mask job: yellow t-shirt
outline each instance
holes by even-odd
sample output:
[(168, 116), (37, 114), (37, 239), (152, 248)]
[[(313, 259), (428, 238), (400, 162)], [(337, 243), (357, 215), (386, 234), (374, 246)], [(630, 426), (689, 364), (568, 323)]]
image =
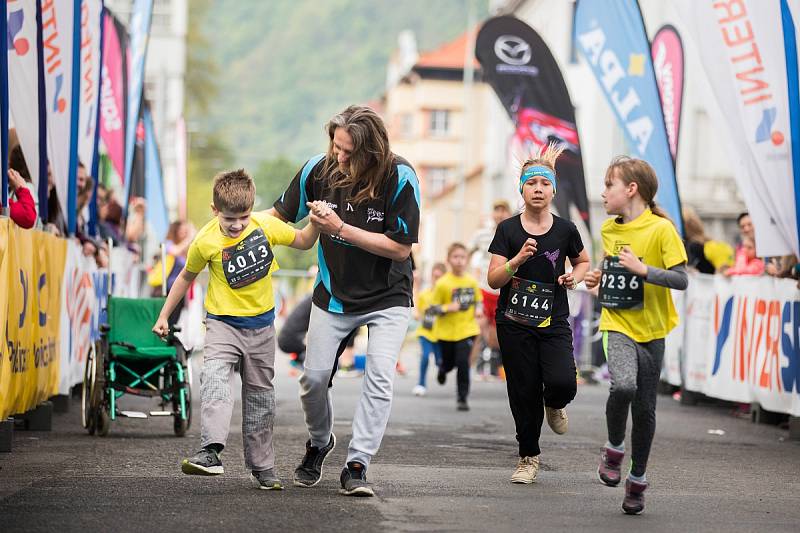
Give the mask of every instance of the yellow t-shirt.
[(205, 307), (208, 312), (217, 315), (244, 317), (260, 315), (274, 308), (274, 300), (271, 276), (279, 267), (272, 253), (272, 247), (279, 245), (290, 245), (295, 239), (295, 229), (278, 219), (265, 213), (252, 213), (249, 224), (238, 238), (232, 239), (222, 234), (217, 217), (212, 219), (198, 233), (187, 252), (186, 271), (199, 274), (208, 263), (209, 267), (208, 292), (205, 299)]
[(457, 276), (449, 271), (438, 280), (433, 290), (432, 304), (445, 306), (456, 301), (462, 302), (462, 310), (455, 312), (449, 312), (437, 318), (434, 328), (434, 333), (436, 340), (454, 342), (478, 335), (480, 330), (475, 317), (475, 303), (482, 302), (482, 295), (477, 280), (468, 274)]
[(419, 317), (420, 324), (416, 331), (416, 335), (419, 337), (423, 337), (432, 342), (436, 342), (437, 340), (433, 330), (435, 326), (431, 328), (426, 328), (424, 320), (426, 311), (433, 305), (433, 287), (419, 292), (416, 298), (416, 306)]
[[(648, 266), (664, 269), (668, 269), (687, 262), (687, 257), (683, 243), (673, 224), (667, 219), (657, 216), (648, 209), (636, 219), (626, 224), (620, 224), (613, 218), (606, 220), (601, 229), (604, 253), (614, 257), (626, 245)], [(643, 343), (656, 339), (664, 338), (678, 323), (679, 319), (672, 300), (670, 288), (644, 283), (644, 306), (640, 309), (614, 309), (602, 308), (599, 330), (621, 332), (637, 342)]]

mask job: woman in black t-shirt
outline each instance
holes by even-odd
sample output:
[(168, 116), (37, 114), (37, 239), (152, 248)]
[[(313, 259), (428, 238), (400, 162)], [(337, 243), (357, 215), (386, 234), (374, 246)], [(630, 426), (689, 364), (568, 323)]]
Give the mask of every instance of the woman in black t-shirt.
[[(516, 428), (520, 459), (511, 479), (512, 483), (530, 483), (535, 482), (539, 467), (539, 439), (545, 411), (549, 426), (558, 434), (566, 433), (568, 423), (565, 407), (574, 397), (577, 389), (571, 330), (567, 320), (569, 313), (566, 290), (575, 288), (582, 280), (589, 267), (589, 259), (577, 229), (573, 223), (551, 214), (550, 206), (556, 191), (555, 162), (563, 149), (550, 144), (534, 158), (525, 162), (521, 170), (519, 189), (525, 203), (522, 213), (500, 223), (489, 249), (492, 256), (487, 280), (491, 288), (501, 288), (496, 315), (498, 336), (506, 376), (509, 401)], [(573, 271), (565, 273), (565, 260), (569, 256)]]

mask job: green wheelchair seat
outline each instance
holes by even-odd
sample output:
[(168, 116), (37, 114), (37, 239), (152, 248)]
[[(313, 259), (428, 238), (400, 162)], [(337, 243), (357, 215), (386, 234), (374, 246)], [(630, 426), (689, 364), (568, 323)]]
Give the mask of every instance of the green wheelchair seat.
[(110, 353), (115, 357), (127, 359), (164, 359), (176, 356), (176, 347), (167, 344), (151, 330), (157, 319), (166, 298), (133, 298), (111, 297), (108, 302), (108, 323), (110, 328), (107, 335)]

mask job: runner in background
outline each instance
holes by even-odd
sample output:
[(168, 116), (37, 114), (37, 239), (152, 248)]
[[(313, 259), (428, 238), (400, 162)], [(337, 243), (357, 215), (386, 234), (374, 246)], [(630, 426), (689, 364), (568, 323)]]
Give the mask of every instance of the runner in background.
[(419, 378), (416, 386), (411, 391), (416, 396), (424, 396), (426, 392), (426, 376), (430, 357), (433, 356), (437, 368), (441, 366), (441, 351), (434, 332), (435, 321), (441, 313), (441, 308), (433, 304), (433, 288), (438, 280), (446, 273), (447, 267), (442, 263), (434, 263), (431, 272), (431, 286), (417, 293), (415, 300), (416, 305), (415, 314), (420, 324), (416, 332), (420, 342), (421, 351), (420, 356)]
[(498, 225), (512, 215), (511, 208), (508, 202), (504, 200), (496, 200), (492, 207), (492, 224), (490, 228), (483, 228), (477, 232), (471, 244), (471, 253), (470, 264), (473, 274), (479, 282), (483, 298), (483, 318), (478, 321), (480, 329), (480, 335), (474, 345), (469, 361), (477, 361), (477, 376), (484, 379), (489, 376), (500, 377), (502, 365), (498, 342), (495, 315), (499, 291), (491, 288), (487, 282), (488, 272), (491, 256), (488, 250)]
[(672, 301), (670, 289), (685, 290), (688, 285), (687, 255), (680, 237), (673, 224), (655, 204), (658, 181), (655, 172), (646, 161), (621, 156), (613, 161), (606, 172), (604, 190), (601, 196), (607, 213), (615, 216), (604, 222), (601, 231), (604, 252), (603, 269), (587, 273), (585, 280), (588, 288), (600, 287), (599, 298), (603, 307), (600, 325), (611, 381), (606, 411), (608, 439), (602, 451), (598, 473), (600, 480), (608, 486), (617, 486), (621, 480), (621, 467), (625, 452), (625, 434), (629, 408), (632, 413), (632, 457), (622, 508), (626, 514), (641, 514), (645, 505), (644, 493), (648, 486), (645, 474), (655, 429), (657, 389), (661, 371), (666, 335), (678, 324), (679, 318)]
[(450, 270), (439, 279), (434, 287), (432, 302), (441, 308), (442, 314), (435, 322), (434, 333), (440, 345), (442, 360), (437, 376), (438, 383), (443, 385), (449, 372), (457, 367), (457, 410), (468, 411), (469, 407), (467, 400), (470, 387), (470, 356), (474, 339), (480, 332), (476, 319), (480, 317), (482, 297), (477, 280), (467, 273), (467, 248), (461, 243), (455, 242), (448, 247), (447, 262)]

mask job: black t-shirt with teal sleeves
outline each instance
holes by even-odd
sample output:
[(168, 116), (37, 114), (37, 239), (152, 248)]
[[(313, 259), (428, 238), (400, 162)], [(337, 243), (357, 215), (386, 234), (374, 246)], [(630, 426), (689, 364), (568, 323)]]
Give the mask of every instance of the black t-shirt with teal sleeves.
[[(325, 154), (319, 154), (306, 162), (283, 194), (274, 204), (276, 211), (291, 222), (298, 222), (310, 214), (306, 202), (320, 200), (325, 201), (345, 223), (373, 233), (381, 233), (398, 243), (412, 244), (417, 242), (420, 213), (420, 191), (417, 177), (411, 165), (404, 159), (395, 155), (390, 177), (386, 180), (377, 198), (357, 204), (348, 201), (348, 190), (331, 188), (326, 177), (322, 175), (325, 161)], [(361, 314), (397, 306), (412, 306), (412, 267), (410, 258), (399, 262), (373, 254), (334, 236), (321, 235), (318, 247), (319, 270), (313, 297), (315, 305), (330, 312)]]
[[(510, 259), (517, 255), (528, 238), (537, 240), (537, 253), (518, 269), (515, 276), (529, 281), (544, 283), (555, 284), (553, 299), (551, 330), (553, 326), (563, 326), (568, 324), (569, 309), (565, 288), (557, 284), (557, 279), (565, 273), (565, 261), (567, 257), (575, 260), (584, 248), (579, 232), (572, 222), (553, 215), (553, 225), (544, 235), (531, 235), (523, 228), (520, 214), (505, 220), (498, 225), (494, 238), (489, 247), (489, 252)], [(511, 281), (501, 288), (496, 315), (497, 323), (514, 323), (505, 316), (509, 296)]]

